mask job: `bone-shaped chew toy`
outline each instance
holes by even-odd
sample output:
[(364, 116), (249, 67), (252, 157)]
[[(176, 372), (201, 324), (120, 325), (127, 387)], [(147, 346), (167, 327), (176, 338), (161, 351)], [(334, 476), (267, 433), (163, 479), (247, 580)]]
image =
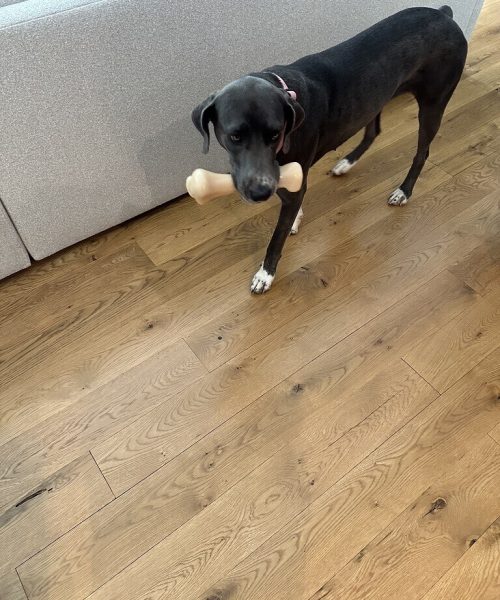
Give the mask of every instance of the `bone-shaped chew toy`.
[[(231, 175), (211, 172), (203, 169), (196, 169), (186, 180), (186, 188), (190, 196), (194, 198), (198, 204), (202, 205), (209, 202), (215, 198), (227, 195), (235, 191), (234, 184)], [(278, 187), (287, 189), (292, 192), (296, 192), (300, 190), (303, 180), (303, 174), (301, 165), (296, 162), (292, 162), (280, 167), (280, 177)]]

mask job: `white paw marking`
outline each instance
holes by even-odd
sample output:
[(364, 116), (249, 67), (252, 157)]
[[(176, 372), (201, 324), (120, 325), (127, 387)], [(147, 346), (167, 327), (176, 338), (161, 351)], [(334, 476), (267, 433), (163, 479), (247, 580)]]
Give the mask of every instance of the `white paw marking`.
[(302, 209), (303, 208), (300, 208), (297, 215), (291, 228), (290, 234), (292, 235), (296, 235), (298, 233), (300, 225), (302, 221), (304, 213)]
[(264, 269), (262, 265), (255, 275), (252, 281), (251, 288), (251, 292), (257, 294), (262, 294), (269, 290), (271, 286), (275, 276), (270, 274)]
[(337, 163), (331, 170), (330, 172), (336, 176), (340, 176), (350, 171), (352, 167), (356, 164), (357, 161), (351, 162), (346, 158), (344, 158)]
[(390, 205), (397, 206), (402, 206), (407, 204), (408, 200), (408, 199), (405, 193), (399, 188), (398, 188), (391, 194), (388, 200), (388, 204)]

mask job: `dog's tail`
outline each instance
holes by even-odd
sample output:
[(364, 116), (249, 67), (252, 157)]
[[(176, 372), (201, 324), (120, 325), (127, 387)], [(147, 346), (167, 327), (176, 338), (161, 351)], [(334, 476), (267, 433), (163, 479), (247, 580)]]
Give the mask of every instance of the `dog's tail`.
[(447, 5), (443, 5), (439, 10), (449, 17), (453, 19), (453, 11), (451, 7)]

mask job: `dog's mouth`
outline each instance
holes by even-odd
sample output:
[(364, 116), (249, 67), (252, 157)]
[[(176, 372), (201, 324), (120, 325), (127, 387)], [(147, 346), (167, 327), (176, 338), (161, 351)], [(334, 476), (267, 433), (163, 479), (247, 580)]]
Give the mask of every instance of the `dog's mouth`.
[(258, 196), (258, 198), (247, 193), (238, 190), (241, 198), (246, 204), (253, 205), (261, 203), (266, 201), (270, 199), (276, 192), (276, 188), (272, 188), (272, 190), (268, 193)]
[(277, 182), (272, 177), (259, 175), (243, 181), (241, 183), (233, 174), (233, 180), (236, 188), (244, 202), (248, 204), (257, 204), (269, 200), (276, 192), (278, 187)]

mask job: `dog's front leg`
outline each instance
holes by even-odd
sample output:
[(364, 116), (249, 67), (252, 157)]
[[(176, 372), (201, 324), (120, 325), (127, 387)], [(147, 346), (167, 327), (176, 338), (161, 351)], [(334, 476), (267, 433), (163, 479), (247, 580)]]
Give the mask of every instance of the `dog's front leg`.
[(282, 202), (280, 213), (276, 227), (270, 242), (268, 246), (265, 258), (260, 268), (254, 276), (251, 286), (251, 292), (258, 294), (262, 294), (269, 290), (274, 279), (278, 262), (281, 257), (282, 250), (286, 240), (290, 233), (293, 225), (301, 207), (306, 187), (306, 181), (304, 177), (304, 182), (300, 191), (295, 193), (290, 192), (284, 189), (279, 189), (278, 194)]

